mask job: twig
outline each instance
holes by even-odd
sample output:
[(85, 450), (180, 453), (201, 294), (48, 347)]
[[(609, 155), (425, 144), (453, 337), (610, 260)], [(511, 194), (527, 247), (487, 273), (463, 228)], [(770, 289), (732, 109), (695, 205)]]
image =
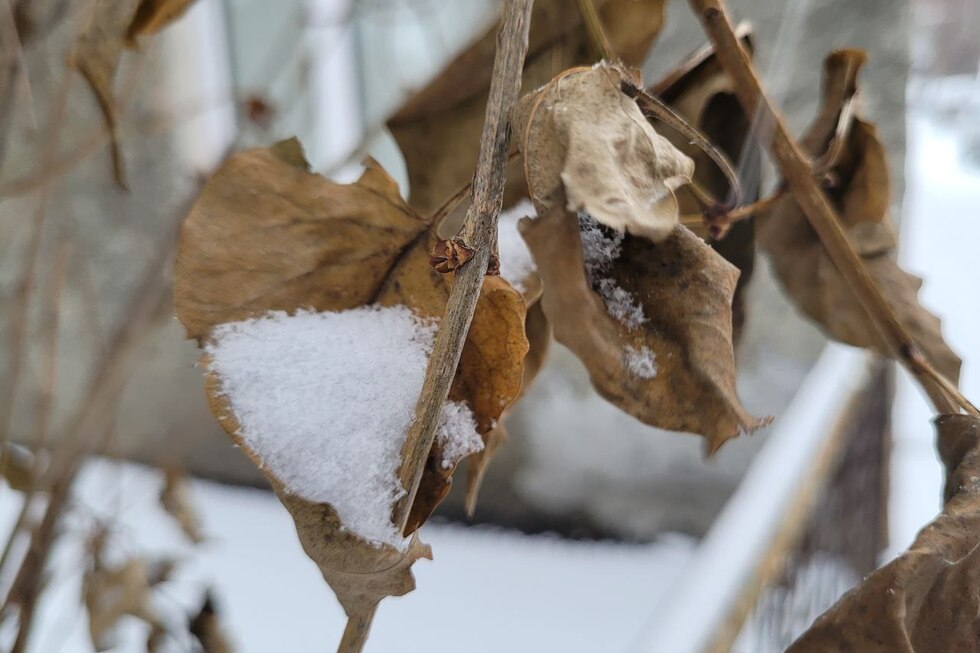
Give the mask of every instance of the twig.
[(527, 44), (532, 0), (507, 0), (497, 50), (473, 187), (472, 200), (462, 227), (457, 237), (476, 253), (468, 262), (457, 269), (444, 316), (441, 321), (427, 369), (413, 424), (403, 449), (397, 477), (407, 492), (395, 506), (393, 521), (404, 530), (433, 441), (438, 418), (449, 391), (482, 286), (496, 234), (497, 217), (502, 206), (510, 132), (510, 115), (518, 99)]
[(615, 56), (610, 43), (601, 22), (592, 0), (577, 0), (577, 5), (589, 38), (590, 45), (598, 59), (608, 61), (612, 61)]
[(792, 138), (785, 123), (765, 94), (747, 53), (739, 42), (722, 0), (688, 0), (713, 44), (719, 61), (733, 82), (735, 92), (746, 113), (752, 116), (756, 110), (773, 126), (772, 141), (760, 144), (768, 147), (796, 201), (814, 229), (835, 266), (850, 286), (893, 356), (906, 367), (929, 396), (939, 413), (954, 413), (962, 409), (972, 414), (977, 410), (948, 380), (937, 382), (942, 376), (924, 357), (910, 333), (898, 317), (851, 245), (834, 210), (815, 178), (812, 164)]

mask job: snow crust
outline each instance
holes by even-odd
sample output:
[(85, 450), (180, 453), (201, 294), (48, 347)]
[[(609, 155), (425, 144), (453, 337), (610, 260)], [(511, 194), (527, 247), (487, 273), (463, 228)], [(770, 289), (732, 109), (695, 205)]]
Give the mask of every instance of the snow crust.
[[(216, 327), (214, 341), (205, 348), (241, 429), (240, 437), (276, 478), (295, 494), (310, 501), (330, 503), (345, 527), (370, 543), (402, 546), (402, 539), (390, 517), (393, 504), (405, 493), (396, 474), (407, 432), (412, 422), (436, 328), (435, 322), (421, 319), (405, 306), (383, 307), (372, 306), (337, 312), (302, 311), (292, 316), (282, 312)], [(458, 457), (483, 448), (469, 408), (464, 403), (448, 403), (443, 408), (437, 435), (447, 451)]]

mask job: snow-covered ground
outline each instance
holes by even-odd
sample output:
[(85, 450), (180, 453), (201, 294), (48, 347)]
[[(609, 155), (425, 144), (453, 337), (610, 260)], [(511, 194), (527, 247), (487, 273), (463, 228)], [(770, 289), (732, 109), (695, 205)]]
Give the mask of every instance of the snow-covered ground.
[[(926, 279), (919, 296), (923, 304), (942, 318), (944, 335), (955, 351), (964, 359), (960, 384), (966, 396), (975, 402), (980, 401), (980, 295), (976, 281), (976, 263), (980, 238), (980, 169), (966, 166), (958, 133), (948, 122), (913, 111), (908, 121), (907, 192), (905, 200), (900, 258), (907, 270)], [(905, 372), (900, 371), (893, 417), (894, 438), (890, 503), (890, 545), (884, 559), (889, 559), (909, 545), (919, 528), (934, 517), (941, 505), (942, 470), (935, 449), (931, 407)]]
[[(418, 589), (405, 597), (386, 599), (379, 610), (369, 642), (369, 651), (496, 652), (503, 650), (588, 652), (626, 650), (640, 625), (653, 613), (693, 548), (692, 540), (673, 535), (647, 546), (573, 541), (490, 529), (445, 525), (424, 526), (422, 539), (432, 545), (435, 561), (420, 560), (415, 567)], [(163, 482), (158, 472), (135, 465), (98, 460), (86, 466), (76, 492), (77, 517), (71, 521), (68, 543), (55, 554), (56, 581), (41, 608), (38, 634), (30, 650), (36, 653), (91, 653), (85, 618), (79, 607), (81, 548), (97, 517), (113, 521), (123, 554), (176, 555), (186, 560), (156, 606), (172, 624), (199, 605), (204, 590), (211, 586), (238, 653), (333, 651), (346, 622), (342, 610), (299, 545), (289, 516), (269, 492), (192, 481), (192, 494), (209, 540), (193, 548), (186, 543), (173, 520), (156, 503)], [(122, 632), (116, 653), (144, 651), (146, 628), (133, 619)], [(12, 490), (0, 492), (0, 527), (9, 528), (19, 502)]]

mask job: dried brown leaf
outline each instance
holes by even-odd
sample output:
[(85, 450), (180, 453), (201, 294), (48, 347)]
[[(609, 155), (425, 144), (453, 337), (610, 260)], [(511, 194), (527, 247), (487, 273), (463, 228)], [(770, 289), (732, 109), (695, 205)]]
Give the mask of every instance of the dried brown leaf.
[[(487, 276), (484, 281), (483, 287), (461, 356), (459, 367), (449, 394), (451, 401), (465, 401), (473, 412), (478, 431), (484, 438), (485, 448), (491, 432), (497, 425), (507, 407), (519, 396), (523, 383), (524, 371), (523, 362), (529, 348), (525, 330), (526, 303), (522, 295), (501, 278)], [(422, 237), (402, 258), (390, 275), (378, 296), (378, 302), (383, 305), (401, 304), (408, 306), (423, 317), (442, 317), (452, 284), (452, 277), (438, 273), (429, 265), (428, 254), (434, 239)], [(413, 532), (449, 492), (454, 465), (448, 468), (441, 464), (442, 452), (436, 442), (430, 455), (422, 485), (413, 505), (407, 533)], [(480, 460), (489, 460), (489, 453), (480, 453)]]
[(828, 651), (857, 651), (873, 653), (971, 653), (977, 650), (980, 639), (980, 469), (980, 419), (965, 415), (941, 415), (936, 420), (938, 445), (947, 468), (947, 498), (942, 514), (922, 530), (908, 551), (867, 577), (863, 582), (846, 594), (788, 649), (788, 653), (814, 653)]
[(168, 467), (164, 472), (164, 487), (161, 492), (160, 501), (163, 508), (176, 520), (185, 536), (192, 542), (196, 544), (204, 540), (198, 516), (189, 495), (189, 489), (186, 476), (181, 469), (174, 467)]
[[(439, 319), (444, 311), (453, 277), (436, 272), (429, 264), (430, 246), (437, 238), (429, 218), (421, 218), (400, 199), (394, 181), (372, 161), (358, 183), (337, 185), (309, 172), (296, 141), (287, 141), (267, 150), (252, 150), (228, 159), (212, 177), (188, 215), (181, 233), (175, 279), (175, 301), (178, 315), (191, 336), (204, 343), (214, 326), (280, 309), (292, 313), (298, 309), (343, 310), (374, 303), (407, 305), (419, 316)], [(415, 586), (410, 570), (413, 561), (430, 553), (413, 535), (405, 550), (371, 544), (344, 530), (334, 509), (328, 504), (308, 501), (290, 492), (244, 443), (233, 410), (221, 390), (221, 380), (211, 371), (206, 376), (206, 390), (212, 410), (230, 436), (266, 474), (279, 497), (293, 517), (305, 550), (318, 566), (351, 617), (364, 618), (384, 596), (405, 594)], [(449, 398), (467, 402), (482, 432), (490, 431), (501, 413), (520, 392), (527, 343), (524, 334), (525, 299), (499, 277), (487, 277)], [(457, 460), (445, 461), (438, 440), (432, 450), (413, 509), (408, 534), (424, 521), (448, 489)]]
[(400, 197), (396, 183), (371, 159), (359, 181), (349, 185), (337, 184), (307, 170), (293, 140), (270, 149), (253, 149), (231, 157), (209, 179), (182, 226), (174, 289), (177, 314), (190, 336), (201, 341), (213, 326), (274, 310), (292, 311), (301, 307), (317, 310), (343, 310), (371, 303), (400, 253), (429, 227), (428, 221), (415, 214)]
[(653, 129), (633, 99), (621, 91), (621, 86), (627, 74), (620, 67), (604, 65), (565, 71), (541, 89), (522, 98), (515, 112), (514, 123), (519, 145), (524, 157), (524, 169), (531, 199), (540, 215), (546, 212), (559, 187), (563, 187), (568, 210), (587, 212), (604, 225), (658, 242), (669, 236), (678, 220), (678, 203), (673, 191), (690, 180), (694, 172), (694, 162)]
[[(900, 319), (906, 326), (930, 362), (954, 383), (958, 382), (961, 360), (943, 340), (939, 319), (918, 303), (917, 294), (922, 280), (900, 269), (893, 258), (896, 241), (889, 219), (890, 191), (886, 156), (873, 125), (854, 117), (840, 142), (840, 149), (828, 174), (831, 187), (825, 191), (839, 215), (858, 254)], [(788, 196), (767, 213), (758, 217), (758, 241), (769, 253), (777, 276), (789, 296), (806, 315), (817, 322), (830, 337), (855, 346), (868, 347), (888, 355), (889, 350), (847, 283), (830, 260), (817, 235), (792, 197)], [(842, 106), (855, 94), (857, 74), (865, 59), (863, 52), (843, 49), (828, 56), (824, 66), (823, 106), (801, 142), (814, 157), (823, 156), (836, 137)]]
[[(665, 429), (701, 434), (707, 438), (707, 449), (711, 453), (742, 430), (753, 430), (764, 423), (745, 412), (736, 394), (731, 324), (731, 301), (739, 272), (685, 227), (679, 225), (659, 244), (637, 236), (623, 235), (620, 254), (606, 274), (642, 308), (646, 321), (631, 327), (610, 314), (608, 305), (587, 280), (578, 218), (566, 210), (559, 197), (547, 213), (521, 223), (523, 235), (533, 253), (545, 288), (541, 305), (554, 327), (554, 337), (582, 359), (598, 392), (608, 400), (645, 423)], [(639, 374), (631, 363), (631, 354), (652, 354), (655, 369)]]
[(94, 8), (76, 42), (70, 59), (71, 63), (85, 78), (95, 95), (110, 135), (110, 152), (115, 180), (121, 187), (126, 188), (126, 173), (117, 134), (118, 120), (113, 87), (114, 78), (124, 49), (135, 45), (134, 39), (141, 34), (156, 32), (184, 12), (194, 0), (101, 0), (92, 4)]
[[(720, 65), (710, 45), (697, 51), (650, 90), (689, 123), (697, 128), (722, 152), (732, 161), (738, 161), (743, 202), (749, 203), (758, 199), (761, 168), (758, 145), (750, 135), (751, 123), (734, 94), (731, 80)], [(711, 238), (706, 228), (691, 229), (740, 270), (740, 274), (733, 301), (733, 321), (734, 339), (738, 342), (745, 320), (746, 291), (755, 266), (755, 225), (753, 217), (733, 223), (727, 234), (719, 240)], [(662, 128), (655, 121), (654, 126), (681, 151), (695, 161), (694, 182), (720, 200), (724, 200), (729, 192), (729, 183), (724, 174), (705, 152), (668, 127)], [(678, 197), (681, 215), (695, 215), (701, 213), (702, 207), (691, 192), (679, 192)], [(742, 24), (737, 31), (745, 48), (752, 53), (751, 28)]]
[[(497, 28), (493, 25), (424, 88), (410, 98), (387, 123), (407, 162), (412, 204), (425, 214), (436, 210), (448, 196), (468, 181), (476, 159), (489, 89)], [(546, 83), (565, 68), (593, 63), (587, 35), (575, 0), (539, 0), (534, 3), (522, 89), (528, 91)], [(665, 0), (594, 0), (615, 55), (627, 66), (639, 66), (663, 23)], [(509, 181), (505, 206), (526, 195), (519, 163), (511, 162), (507, 177)]]

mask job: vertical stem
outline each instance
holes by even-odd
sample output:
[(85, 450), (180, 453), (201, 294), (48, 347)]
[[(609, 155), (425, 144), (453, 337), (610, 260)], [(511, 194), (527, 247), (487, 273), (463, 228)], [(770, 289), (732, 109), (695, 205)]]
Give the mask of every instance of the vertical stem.
[(365, 643), (369, 634), (372, 622), (377, 609), (377, 603), (370, 607), (366, 613), (349, 616), (348, 621), (338, 648), (338, 653), (360, 653), (363, 649)]
[(906, 367), (930, 397), (939, 413), (959, 412), (960, 407), (972, 413), (976, 410), (957, 389), (927, 362), (911, 335), (900, 320), (853, 248), (834, 209), (814, 178), (812, 165), (791, 136), (785, 123), (766, 95), (749, 57), (739, 41), (722, 0), (688, 0), (714, 46), (719, 61), (732, 80), (736, 94), (747, 115), (753, 115), (758, 109), (764, 121), (773, 126), (771, 142), (761, 142), (762, 147), (768, 146), (795, 200), (816, 232), (835, 267), (847, 282), (894, 357)]
[(427, 369), (414, 420), (402, 451), (398, 477), (407, 494), (395, 505), (393, 520), (404, 531), (433, 440), (439, 415), (447, 397), (473, 316), (496, 236), (497, 217), (502, 206), (510, 133), (510, 115), (518, 99), (528, 41), (528, 33), (533, 0), (507, 0), (500, 32), (472, 192), (472, 200), (458, 238), (476, 253), (469, 261), (457, 269), (444, 316), (441, 321)]

